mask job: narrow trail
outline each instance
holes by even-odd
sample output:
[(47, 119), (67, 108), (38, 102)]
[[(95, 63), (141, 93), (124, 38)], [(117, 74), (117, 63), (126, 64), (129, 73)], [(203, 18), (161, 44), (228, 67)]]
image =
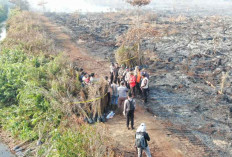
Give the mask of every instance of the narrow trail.
[(48, 32), (48, 34), (51, 34), (55, 36), (55, 41), (59, 43), (60, 44), (59, 47), (62, 47), (67, 56), (69, 57), (71, 61), (73, 61), (77, 62), (78, 65), (85, 69), (86, 72), (93, 72), (97, 74), (102, 76), (107, 75), (108, 72), (107, 72), (109, 65), (107, 62), (98, 58), (94, 58), (89, 55), (86, 51), (77, 47), (75, 43), (71, 40), (71, 37), (62, 31), (62, 28), (51, 22), (50, 22), (48, 18), (44, 16), (41, 16), (41, 21), (46, 28)]
[[(151, 140), (149, 143), (149, 146), (153, 157), (199, 157), (204, 156), (204, 150), (192, 144), (187, 140), (178, 138), (178, 137), (172, 134), (165, 128), (165, 124), (161, 121), (156, 119), (153, 115), (145, 110), (143, 106), (141, 101), (137, 101), (137, 108), (135, 114), (135, 128), (137, 128), (141, 123), (145, 123), (147, 127), (147, 132), (149, 133)], [(76, 43), (72, 41), (70, 36), (63, 32), (62, 27), (58, 26), (50, 21), (47, 17), (41, 16), (41, 21), (47, 29), (48, 33), (52, 34), (55, 38), (61, 45), (69, 58), (73, 61), (77, 61), (78, 65), (79, 65), (88, 72), (93, 72), (98, 74), (98, 76), (104, 76), (108, 74), (109, 67), (109, 63), (106, 61), (92, 57), (85, 50), (78, 48)], [(134, 130), (127, 130), (126, 125), (126, 118), (120, 115), (116, 115), (113, 119), (110, 119), (107, 123), (103, 124), (108, 128), (109, 136), (113, 141), (113, 144), (116, 145), (117, 156), (132, 157), (136, 157), (136, 151), (134, 147), (134, 138), (136, 129)]]

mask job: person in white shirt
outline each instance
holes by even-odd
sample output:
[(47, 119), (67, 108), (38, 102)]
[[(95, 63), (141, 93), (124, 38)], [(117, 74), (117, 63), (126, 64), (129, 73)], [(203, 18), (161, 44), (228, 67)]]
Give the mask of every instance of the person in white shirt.
[(142, 73), (142, 77), (141, 88), (143, 95), (144, 103), (147, 103), (148, 91), (148, 86), (149, 82), (148, 78), (147, 78), (145, 73)]
[(125, 79), (127, 89), (128, 88), (130, 88), (129, 84), (130, 76), (130, 72), (128, 67), (126, 70)]

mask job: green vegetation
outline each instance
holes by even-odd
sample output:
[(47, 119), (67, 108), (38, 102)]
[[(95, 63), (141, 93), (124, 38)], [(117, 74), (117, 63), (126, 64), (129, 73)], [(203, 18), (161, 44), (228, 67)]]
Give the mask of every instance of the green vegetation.
[[(31, 152), (28, 152), (27, 156), (46, 156), (50, 157), (57, 156), (65, 157), (108, 156), (112, 156), (110, 149), (106, 147), (106, 141), (102, 134), (103, 130), (98, 130), (98, 126), (88, 126), (87, 124), (77, 125), (73, 120), (79, 112), (78, 108), (74, 110), (73, 102), (80, 102), (80, 91), (82, 90), (78, 78), (78, 73), (65, 57), (61, 54), (57, 55), (53, 55), (54, 40), (47, 40), (47, 36), (41, 23), (38, 15), (27, 12), (13, 11), (13, 15), (10, 18), (8, 24), (8, 36), (3, 43), (3, 50), (0, 55), (0, 127), (12, 133), (17, 138), (30, 141), (30, 146)], [(38, 140), (42, 145), (38, 146), (35, 144)]]
[(122, 46), (119, 47), (115, 53), (115, 57), (118, 64), (119, 63), (121, 65), (123, 64), (127, 66), (128, 67), (133, 67), (140, 64), (140, 60), (138, 58), (137, 53), (136, 55), (137, 49), (137, 45), (136, 45), (132, 47), (122, 45)]

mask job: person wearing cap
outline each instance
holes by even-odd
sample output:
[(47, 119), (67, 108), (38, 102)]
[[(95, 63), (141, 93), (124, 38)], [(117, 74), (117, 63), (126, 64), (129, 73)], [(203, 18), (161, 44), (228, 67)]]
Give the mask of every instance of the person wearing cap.
[(143, 137), (145, 143), (144, 148), (138, 148), (136, 145), (138, 152), (138, 157), (142, 157), (143, 150), (145, 152), (147, 157), (151, 157), (151, 155), (149, 147), (147, 141), (150, 141), (150, 138), (147, 132), (146, 131), (146, 127), (145, 123), (141, 123), (141, 124), (136, 131), (136, 132), (135, 136), (136, 140), (143, 139), (140, 137)]
[(141, 71), (141, 76), (144, 72), (145, 74), (145, 76), (149, 79), (150, 76), (149, 75), (145, 68), (144, 67)]
[(147, 103), (148, 91), (148, 86), (149, 82), (148, 78), (147, 78), (145, 73), (142, 73), (142, 77), (141, 88), (143, 95), (144, 103)]
[[(150, 76), (146, 69), (144, 67), (141, 72), (141, 76), (143, 72), (144, 74), (145, 72), (145, 75), (149, 81)], [(148, 95), (150, 91), (149, 85), (148, 86)]]

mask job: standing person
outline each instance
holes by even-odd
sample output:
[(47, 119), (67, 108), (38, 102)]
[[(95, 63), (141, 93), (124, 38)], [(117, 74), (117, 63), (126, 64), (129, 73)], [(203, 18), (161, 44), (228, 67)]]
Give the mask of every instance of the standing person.
[[(145, 73), (145, 75), (148, 79), (148, 81), (150, 76), (146, 69), (142, 69), (141, 74), (142, 76), (142, 73)], [(149, 85), (148, 86), (148, 94), (150, 92)]]
[(130, 75), (129, 68), (126, 68), (125, 77), (125, 81), (127, 88), (130, 88), (129, 81), (130, 79)]
[(145, 74), (145, 75), (149, 80), (149, 76), (150, 78), (148, 71), (147, 73), (146, 69), (142, 69), (141, 72), (141, 76), (144, 72)]
[(114, 81), (116, 81), (117, 83), (119, 75), (119, 71), (120, 67), (119, 68), (118, 63), (116, 63), (115, 66), (113, 73), (114, 73)]
[(118, 79), (118, 83), (119, 85), (121, 81), (125, 81), (124, 80), (125, 75), (124, 77), (125, 71), (125, 66), (123, 65), (122, 64), (120, 69), (119, 67), (118, 76), (119, 74)]
[(136, 81), (136, 77), (135, 77), (133, 72), (130, 72), (130, 76), (129, 83), (131, 92), (133, 97), (135, 97), (135, 91)]
[(148, 92), (148, 88), (149, 82), (148, 78), (147, 78), (145, 73), (142, 73), (142, 79), (141, 88), (143, 95), (144, 103), (147, 103)]
[(139, 95), (142, 95), (142, 92), (140, 87), (141, 79), (141, 74), (139, 66), (136, 66), (135, 69), (134, 74), (136, 78), (136, 89)]
[(110, 90), (110, 81), (108, 80), (108, 76), (105, 76), (105, 81), (106, 81), (108, 85), (107, 98), (107, 105), (109, 108), (110, 104), (110, 97), (111, 99)]
[(112, 92), (112, 100), (111, 101), (112, 109), (116, 109), (116, 108), (118, 104), (118, 89), (117, 91), (118, 87), (116, 80), (112, 83), (114, 84), (111, 84)]
[(130, 120), (131, 122), (131, 128), (133, 131), (134, 127), (134, 116), (135, 106), (136, 108), (135, 100), (133, 98), (131, 93), (128, 93), (128, 98), (129, 99), (125, 100), (124, 105), (124, 109), (123, 113), (125, 117), (126, 115), (127, 120), (126, 123), (128, 130), (130, 129), (129, 124)]
[(146, 131), (146, 125), (143, 123), (141, 123), (141, 124), (138, 128), (136, 132), (135, 139), (136, 139), (135, 146), (137, 147), (138, 153), (138, 157), (142, 157), (143, 150), (144, 150), (147, 156), (147, 157), (151, 157), (151, 155), (149, 147), (147, 143), (147, 141), (150, 141), (150, 138), (147, 132)]
[(119, 94), (118, 103), (118, 109), (119, 107), (121, 114), (122, 112), (124, 102), (127, 98), (127, 96), (128, 88), (126, 87), (124, 82), (121, 82), (121, 85), (119, 86), (117, 90), (118, 90), (118, 96)]
[(113, 82), (114, 76), (115, 66), (113, 62), (110, 67), (110, 84), (114, 83)]

